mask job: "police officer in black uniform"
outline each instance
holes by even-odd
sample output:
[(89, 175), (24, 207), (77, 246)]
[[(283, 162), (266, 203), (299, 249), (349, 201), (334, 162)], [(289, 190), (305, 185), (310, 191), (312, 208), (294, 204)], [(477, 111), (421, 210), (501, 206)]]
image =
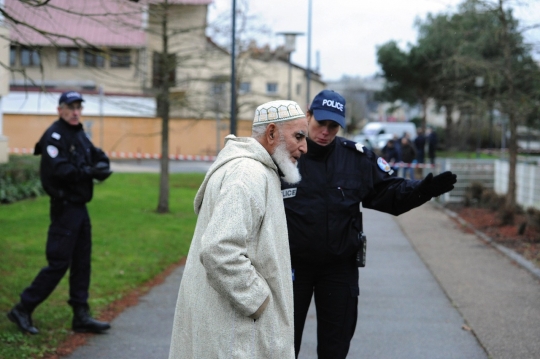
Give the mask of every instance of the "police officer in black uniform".
[(35, 147), (35, 155), (41, 155), (40, 175), (43, 187), (50, 197), (50, 215), (51, 223), (48, 230), (46, 249), (47, 266), (42, 269), (31, 284), (20, 294), (20, 302), (13, 307), (6, 316), (24, 332), (37, 335), (38, 329), (33, 325), (31, 315), (35, 308), (49, 296), (69, 269), (69, 303), (73, 309), (72, 329), (77, 332), (101, 332), (110, 328), (109, 323), (97, 321), (90, 316), (88, 302), (91, 265), (91, 226), (86, 204), (92, 199), (94, 179), (102, 181), (111, 175), (109, 160), (104, 152), (92, 144), (85, 134), (80, 120), (83, 99), (80, 93), (73, 91), (63, 93), (60, 97), (58, 109), (59, 117), (45, 132)]
[(345, 99), (335, 91), (324, 90), (315, 97), (307, 114), (309, 123), (308, 152), (299, 159), (298, 166), (302, 179), (298, 184), (292, 185), (282, 182), (282, 189), (287, 219), (293, 275), (295, 332), (295, 351), (298, 358), (305, 320), (311, 300), (314, 293), (317, 317), (318, 359), (337, 359), (346, 357), (356, 327), (359, 290), (358, 278), (358, 267), (363, 266), (365, 237), (362, 232), (362, 221), (360, 203), (365, 207), (396, 215), (402, 214), (452, 189), (457, 177), (449, 171), (434, 177), (431, 173), (422, 181), (408, 180), (391, 175), (393, 171), (387, 163), (368, 149), (347, 139), (336, 136), (340, 126), (345, 127)]

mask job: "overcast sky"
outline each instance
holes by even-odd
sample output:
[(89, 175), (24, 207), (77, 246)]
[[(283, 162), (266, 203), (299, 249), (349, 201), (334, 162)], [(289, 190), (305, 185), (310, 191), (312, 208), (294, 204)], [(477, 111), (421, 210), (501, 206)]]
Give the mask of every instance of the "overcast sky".
[[(437, 13), (455, 9), (462, 0), (377, 0), (373, 1), (355, 0), (312, 0), (312, 49), (311, 64), (314, 69), (317, 65), (317, 51), (320, 55), (320, 70), (325, 81), (338, 79), (345, 75), (367, 77), (380, 71), (376, 61), (376, 46), (391, 40), (395, 40), (405, 47), (407, 43), (414, 43), (418, 35), (414, 26), (415, 18), (425, 19), (428, 12)], [(308, 12), (308, 0), (249, 0), (249, 12), (255, 15), (275, 33), (282, 32), (302, 32), (307, 34)], [(303, 66), (307, 66), (307, 36), (297, 37), (297, 49), (292, 56), (292, 62)], [(209, 6), (209, 21), (215, 18), (216, 14), (230, 12), (232, 0), (214, 0), (214, 4)], [(275, 35), (267, 40), (273, 47), (283, 43), (283, 36)], [(526, 13), (536, 13), (529, 8)], [(237, 4), (242, 0), (237, 0)]]

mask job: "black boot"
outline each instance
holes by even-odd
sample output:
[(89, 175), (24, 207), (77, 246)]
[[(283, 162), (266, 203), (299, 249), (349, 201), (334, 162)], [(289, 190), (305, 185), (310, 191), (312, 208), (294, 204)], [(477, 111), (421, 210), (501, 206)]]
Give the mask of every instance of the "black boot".
[(106, 322), (101, 322), (94, 319), (90, 316), (89, 309), (88, 305), (74, 305), (73, 308), (74, 315), (72, 323), (72, 327), (73, 331), (78, 332), (86, 332), (99, 333), (106, 330), (110, 329), (110, 324)]
[(14, 323), (24, 332), (32, 334), (37, 334), (39, 333), (38, 329), (33, 326), (31, 315), (31, 311), (27, 310), (21, 303), (17, 303), (7, 314), (8, 319)]

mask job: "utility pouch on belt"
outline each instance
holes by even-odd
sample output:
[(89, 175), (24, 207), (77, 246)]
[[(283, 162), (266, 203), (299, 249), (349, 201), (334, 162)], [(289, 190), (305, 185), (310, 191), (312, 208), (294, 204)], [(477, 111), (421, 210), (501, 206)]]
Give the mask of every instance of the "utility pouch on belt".
[(367, 239), (364, 233), (363, 232), (363, 221), (362, 214), (361, 210), (359, 214), (360, 226), (360, 232), (358, 233), (359, 249), (357, 253), (356, 254), (356, 261), (357, 267), (365, 267), (366, 263), (366, 249)]
[(364, 232), (360, 232), (358, 235), (358, 239), (359, 241), (360, 247), (357, 253), (356, 254), (356, 261), (357, 267), (365, 267), (366, 263), (366, 236), (362, 233)]

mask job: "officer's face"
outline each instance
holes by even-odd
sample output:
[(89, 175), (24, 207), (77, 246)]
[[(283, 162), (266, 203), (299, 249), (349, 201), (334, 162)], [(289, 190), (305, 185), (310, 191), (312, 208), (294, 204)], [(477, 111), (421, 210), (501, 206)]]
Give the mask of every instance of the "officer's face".
[(307, 151), (307, 144), (306, 139), (308, 131), (308, 123), (306, 118), (303, 118), (291, 121), (284, 122), (282, 129), (283, 133), (279, 134), (286, 147), (287, 150), (290, 155), (290, 159), (292, 163), (296, 163), (302, 154), (305, 154)]
[(308, 113), (309, 129), (309, 138), (316, 143), (320, 145), (325, 146), (329, 144), (333, 141), (337, 134), (339, 130), (339, 125), (337, 122), (330, 120), (317, 121), (314, 116)]
[(75, 126), (79, 124), (83, 107), (81, 102), (77, 101), (70, 104), (63, 104), (58, 107), (58, 113), (60, 118), (61, 118), (69, 124)]

